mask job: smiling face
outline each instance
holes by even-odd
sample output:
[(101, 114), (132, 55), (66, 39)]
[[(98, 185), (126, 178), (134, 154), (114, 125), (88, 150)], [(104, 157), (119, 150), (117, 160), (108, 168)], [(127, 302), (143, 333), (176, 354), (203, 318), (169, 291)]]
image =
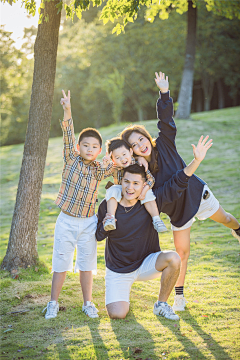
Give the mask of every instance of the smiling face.
[(115, 165), (118, 167), (124, 168), (130, 165), (132, 160), (132, 156), (133, 152), (132, 149), (129, 150), (124, 147), (126, 146), (122, 146), (118, 148), (113, 150), (112, 153), (112, 159)]
[(142, 176), (141, 174), (136, 174), (130, 173), (126, 171), (122, 180), (122, 187), (123, 201), (125, 202), (126, 206), (128, 205), (130, 206), (134, 204), (138, 201), (138, 197), (139, 197), (142, 191), (145, 181)]
[(77, 146), (78, 151), (80, 152), (80, 156), (85, 160), (85, 164), (88, 164), (93, 161), (96, 160), (97, 156), (101, 153), (101, 149), (102, 150), (99, 142), (98, 139), (97, 139), (93, 137), (84, 137)]
[(132, 132), (128, 139), (129, 144), (131, 145), (134, 153), (139, 156), (145, 157), (148, 160), (146, 161), (150, 161), (152, 149), (152, 147), (151, 143), (148, 139), (148, 138), (141, 134), (136, 132)]

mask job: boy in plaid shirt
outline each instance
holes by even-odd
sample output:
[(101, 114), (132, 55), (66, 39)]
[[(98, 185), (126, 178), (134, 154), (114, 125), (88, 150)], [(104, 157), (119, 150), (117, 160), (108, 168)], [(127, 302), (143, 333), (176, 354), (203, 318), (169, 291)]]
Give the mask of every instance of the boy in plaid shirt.
[(92, 292), (92, 284), (93, 280), (92, 271), (96, 270), (97, 266), (97, 242), (95, 236), (97, 225), (97, 218), (95, 214), (95, 208), (99, 184), (104, 178), (111, 175), (112, 171), (112, 166), (108, 157), (104, 157), (102, 163), (96, 161), (97, 156), (101, 153), (102, 147), (102, 139), (100, 133), (95, 129), (89, 128), (85, 129), (80, 133), (77, 145), (75, 150), (75, 141), (73, 123), (71, 114), (70, 91), (68, 91), (68, 97), (63, 90), (63, 97), (60, 102), (63, 107), (64, 113), (64, 119), (61, 124), (63, 132), (64, 149), (63, 154), (64, 163), (62, 175), (62, 181), (58, 196), (55, 202), (62, 210), (57, 220), (55, 229), (52, 268), (53, 274), (51, 294), (51, 301), (47, 303), (45, 318), (48, 319), (56, 317), (59, 310), (58, 298), (64, 282), (67, 271), (72, 271), (73, 265), (73, 257), (76, 245), (77, 247), (77, 254), (75, 268), (75, 272), (79, 270), (84, 303), (82, 309), (85, 314), (92, 318), (98, 317), (96, 306), (91, 302)]

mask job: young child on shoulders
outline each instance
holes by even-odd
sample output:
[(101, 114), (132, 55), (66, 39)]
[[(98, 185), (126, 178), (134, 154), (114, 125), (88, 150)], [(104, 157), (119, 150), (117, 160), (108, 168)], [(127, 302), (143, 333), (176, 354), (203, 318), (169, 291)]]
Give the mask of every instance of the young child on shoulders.
[(153, 225), (156, 231), (161, 232), (167, 231), (167, 229), (163, 222), (160, 218), (159, 213), (155, 199), (157, 199), (153, 193), (152, 188), (155, 182), (154, 178), (148, 169), (148, 162), (142, 157), (138, 157), (137, 160), (133, 157), (133, 151), (127, 143), (123, 140), (117, 137), (111, 139), (106, 142), (106, 149), (109, 156), (108, 160), (112, 159), (114, 165), (113, 170), (114, 185), (107, 189), (106, 193), (107, 209), (107, 213), (112, 216), (108, 219), (107, 219), (104, 225), (105, 231), (116, 230), (116, 222), (115, 215), (118, 203), (120, 202), (122, 195), (122, 188), (121, 183), (123, 176), (123, 169), (133, 164), (137, 163), (140, 165), (145, 167), (147, 181), (140, 195), (139, 199), (153, 219)]
[(102, 163), (96, 161), (97, 156), (101, 153), (102, 147), (102, 138), (100, 134), (96, 129), (90, 128), (85, 129), (80, 133), (75, 150), (75, 140), (70, 100), (70, 90), (67, 97), (63, 90), (63, 97), (60, 102), (63, 107), (64, 113), (64, 118), (61, 124), (63, 132), (63, 141), (64, 145), (63, 154), (64, 166), (63, 164), (62, 180), (58, 196), (55, 202), (60, 208), (61, 212), (57, 220), (55, 228), (52, 267), (53, 275), (51, 293), (51, 301), (47, 303), (45, 319), (55, 318), (59, 310), (58, 298), (64, 282), (67, 271), (72, 271), (73, 267), (73, 258), (75, 249), (77, 246), (77, 253), (75, 267), (75, 272), (79, 271), (81, 285), (84, 303), (81, 310), (87, 315), (92, 318), (98, 317), (98, 311), (91, 301), (93, 276), (91, 272), (97, 269), (97, 243), (95, 235), (97, 224), (97, 218), (95, 214), (95, 208), (99, 184), (104, 178), (111, 175), (112, 171), (112, 166), (108, 158), (104, 157)]

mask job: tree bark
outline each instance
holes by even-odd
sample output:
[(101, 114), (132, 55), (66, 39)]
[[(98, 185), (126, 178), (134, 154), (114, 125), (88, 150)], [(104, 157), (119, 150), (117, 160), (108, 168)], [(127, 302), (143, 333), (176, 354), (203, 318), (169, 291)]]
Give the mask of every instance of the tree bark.
[(188, 27), (186, 48), (185, 61), (180, 90), (178, 98), (178, 108), (176, 113), (176, 117), (180, 119), (185, 119), (189, 118), (191, 110), (192, 98), (193, 85), (194, 67), (195, 56), (196, 40), (196, 34), (197, 12), (197, 7), (193, 8), (193, 1), (188, 1)]
[(31, 99), (30, 105), (28, 126), (27, 130), (16, 200), (13, 216), (7, 252), (2, 263), (2, 268), (6, 270), (10, 270), (34, 265), (38, 257), (37, 246), (38, 219), (39, 215), (42, 186), (48, 142), (51, 118), (55, 76), (57, 51), (61, 11), (57, 15), (57, 10), (55, 6), (59, 1), (55, 1), (45, 2), (45, 14), (49, 14), (49, 21), (38, 25), (38, 30), (34, 48), (34, 68)]

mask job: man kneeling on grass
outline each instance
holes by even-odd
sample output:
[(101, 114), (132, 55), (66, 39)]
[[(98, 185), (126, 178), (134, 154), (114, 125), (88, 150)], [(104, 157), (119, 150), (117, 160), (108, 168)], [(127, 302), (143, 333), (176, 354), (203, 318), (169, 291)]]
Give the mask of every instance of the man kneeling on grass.
[[(153, 227), (151, 217), (142, 204), (138, 200), (146, 181), (146, 175), (143, 167), (135, 164), (124, 169), (124, 173), (122, 181), (122, 198), (118, 205), (116, 213), (117, 222), (116, 225), (116, 230), (110, 231), (104, 230), (104, 223), (111, 215), (107, 213), (107, 205), (106, 200), (103, 200), (99, 207), (98, 214), (98, 222), (96, 235), (98, 242), (106, 238), (105, 256), (106, 268), (106, 305), (108, 313), (111, 318), (125, 318), (129, 310), (129, 297), (132, 284), (136, 281), (145, 281), (154, 279), (160, 277), (162, 272), (160, 290), (157, 302), (154, 305), (153, 314), (160, 315), (172, 320), (177, 320), (180, 318), (174, 312), (171, 306), (167, 304), (168, 298), (178, 278), (180, 269), (181, 261), (179, 255), (173, 251), (160, 251), (159, 240), (157, 231)], [(188, 186), (188, 181), (198, 167), (205, 156), (208, 149), (211, 145), (211, 140), (206, 144), (206, 140), (200, 139), (197, 148), (194, 149), (194, 160), (186, 167), (178, 172), (161, 187), (159, 187), (155, 193), (159, 211), (161, 211), (162, 204), (170, 203), (178, 198)]]

